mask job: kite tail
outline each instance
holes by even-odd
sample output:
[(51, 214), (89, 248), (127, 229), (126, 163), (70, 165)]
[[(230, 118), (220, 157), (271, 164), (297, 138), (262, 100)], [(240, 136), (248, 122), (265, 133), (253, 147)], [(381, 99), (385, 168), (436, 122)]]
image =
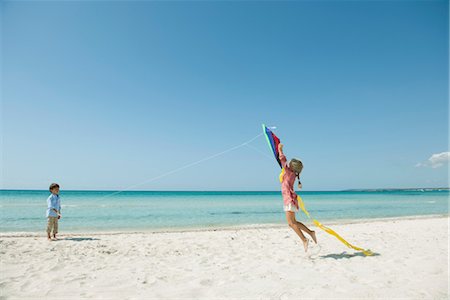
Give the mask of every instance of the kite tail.
[(364, 249), (359, 247), (357, 247), (349, 243), (337, 233), (333, 230), (325, 226), (318, 221), (314, 219), (312, 219), (309, 213), (306, 209), (301, 197), (297, 195), (297, 199), (300, 207), (305, 214), (312, 220), (315, 225), (329, 234), (334, 236), (344, 244), (348, 247), (353, 249), (357, 251), (361, 251), (364, 255), (369, 256), (373, 255), (373, 253), (369, 250)]

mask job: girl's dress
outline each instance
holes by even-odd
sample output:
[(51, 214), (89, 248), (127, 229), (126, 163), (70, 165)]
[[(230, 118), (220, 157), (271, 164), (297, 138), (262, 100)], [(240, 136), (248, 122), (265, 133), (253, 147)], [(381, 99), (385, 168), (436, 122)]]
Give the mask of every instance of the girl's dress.
[(283, 153), (280, 153), (279, 158), (285, 171), (281, 184), (281, 187), (284, 205), (284, 211), (298, 212), (299, 208), (297, 198), (297, 194), (295, 193), (293, 188), (296, 177), (296, 175), (294, 171), (290, 169), (285, 156)]

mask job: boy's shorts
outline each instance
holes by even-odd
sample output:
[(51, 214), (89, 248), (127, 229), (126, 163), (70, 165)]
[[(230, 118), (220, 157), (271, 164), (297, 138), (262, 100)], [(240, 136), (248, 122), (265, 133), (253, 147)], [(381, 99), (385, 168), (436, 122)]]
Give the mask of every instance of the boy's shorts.
[(50, 234), (53, 230), (53, 234), (57, 234), (58, 232), (58, 218), (56, 217), (48, 217), (47, 229), (47, 233)]

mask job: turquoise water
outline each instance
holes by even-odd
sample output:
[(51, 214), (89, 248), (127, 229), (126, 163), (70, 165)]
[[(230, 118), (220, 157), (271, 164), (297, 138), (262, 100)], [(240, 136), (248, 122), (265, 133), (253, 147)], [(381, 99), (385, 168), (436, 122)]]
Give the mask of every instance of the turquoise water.
[[(61, 197), (63, 217), (60, 222), (60, 231), (80, 232), (87, 231), (148, 230), (157, 229), (178, 229), (190, 227), (215, 227), (254, 224), (285, 223), (285, 219), (280, 192), (124, 192), (111, 196), (112, 192), (90, 191), (61, 191)], [(309, 212), (318, 220), (323, 221), (355, 220), (359, 219), (448, 214), (449, 191), (418, 191), (371, 191), (309, 192), (302, 192), (301, 195)], [(45, 219), (47, 191), (17, 191), (1, 190), (0, 195), (0, 232), (33, 232), (46, 230), (46, 217)], [(298, 213), (299, 220), (305, 220), (303, 213)]]

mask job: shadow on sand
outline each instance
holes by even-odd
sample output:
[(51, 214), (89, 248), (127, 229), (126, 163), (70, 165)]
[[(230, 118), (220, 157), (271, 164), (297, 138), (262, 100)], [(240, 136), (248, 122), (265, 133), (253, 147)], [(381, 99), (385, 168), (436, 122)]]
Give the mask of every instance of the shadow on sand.
[[(347, 259), (355, 257), (370, 257), (372, 256), (367, 256), (362, 253), (363, 252), (348, 253), (344, 251), (345, 252), (343, 252), (339, 254), (331, 254), (320, 256), (318, 257), (323, 258), (332, 258), (337, 260), (346, 258)], [(378, 253), (373, 253), (372, 257), (373, 256), (380, 256), (380, 254)]]
[(63, 240), (75, 241), (79, 242), (82, 241), (86, 241), (101, 240), (97, 238), (85, 237), (70, 237), (72, 238), (67, 237), (69, 238), (64, 238)]

